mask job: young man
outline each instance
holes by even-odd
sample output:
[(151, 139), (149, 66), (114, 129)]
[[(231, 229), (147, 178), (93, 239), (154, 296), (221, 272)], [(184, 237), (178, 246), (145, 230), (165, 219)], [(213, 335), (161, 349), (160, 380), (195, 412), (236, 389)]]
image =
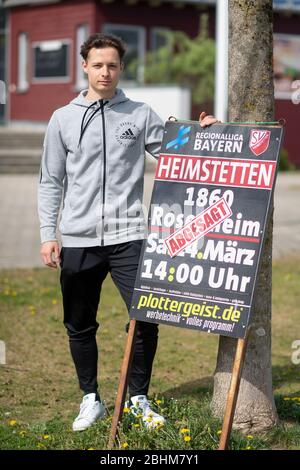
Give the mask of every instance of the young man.
[[(45, 137), (38, 191), (38, 205), (41, 235), (41, 254), (44, 264), (50, 267), (61, 267), (60, 280), (63, 299), (64, 323), (68, 333), (71, 353), (79, 380), (80, 387), (84, 394), (79, 413), (73, 424), (73, 431), (88, 429), (97, 419), (105, 417), (105, 408), (98, 393), (97, 374), (98, 354), (96, 340), (97, 323), (96, 318), (102, 284), (109, 271), (129, 311), (142, 241), (145, 237), (145, 223), (142, 210), (143, 185), (145, 149), (158, 159), (163, 133), (163, 122), (147, 104), (130, 101), (117, 86), (123, 69), (123, 59), (125, 48), (121, 40), (111, 35), (94, 34), (82, 46), (83, 67), (88, 79), (88, 88), (67, 105), (55, 111), (50, 120)], [(157, 345), (158, 325), (139, 321), (129, 381), (129, 394), (132, 411), (141, 410), (145, 426), (152, 427), (164, 423), (164, 418), (151, 410), (147, 398), (153, 361)], [(59, 229), (61, 234), (62, 246), (60, 250), (56, 235), (58, 214), (62, 198), (63, 202)], [(217, 120), (202, 113), (200, 119), (202, 126), (209, 125)]]

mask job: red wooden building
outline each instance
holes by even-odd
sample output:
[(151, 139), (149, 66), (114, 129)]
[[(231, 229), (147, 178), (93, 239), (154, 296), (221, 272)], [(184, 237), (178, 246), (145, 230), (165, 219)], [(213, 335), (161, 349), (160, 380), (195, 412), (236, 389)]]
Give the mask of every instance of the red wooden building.
[[(162, 32), (166, 30), (183, 30), (192, 37), (197, 36), (199, 24), (199, 15), (203, 12), (208, 13), (210, 34), (214, 36), (215, 12), (215, 0), (55, 0), (3, 0), (0, 12), (0, 18), (6, 25), (0, 32), (6, 39), (6, 64), (3, 79), (8, 85), (8, 98), (2, 118), (3, 123), (18, 122), (47, 122), (53, 110), (68, 102), (86, 85), (81, 66), (79, 47), (89, 34), (100, 31), (111, 32), (123, 38), (129, 46), (127, 61), (138, 59), (142, 61), (146, 51), (160, 46), (165, 37)], [(300, 56), (300, 1), (279, 0), (273, 4), (278, 7), (275, 12), (276, 65), (275, 69), (276, 87), (276, 118), (284, 117), (287, 121), (285, 147), (288, 151), (290, 159), (300, 166), (300, 148), (297, 134), (300, 116), (300, 81), (297, 87), (297, 77), (300, 80)], [(125, 71), (124, 84), (142, 81), (142, 68), (137, 68), (135, 72)], [(299, 5), (293, 7), (293, 2)]]

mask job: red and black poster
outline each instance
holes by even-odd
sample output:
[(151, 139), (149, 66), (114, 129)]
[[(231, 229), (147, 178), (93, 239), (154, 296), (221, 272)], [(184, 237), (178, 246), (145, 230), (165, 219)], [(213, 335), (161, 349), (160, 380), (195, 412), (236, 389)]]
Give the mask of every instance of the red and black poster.
[(239, 338), (244, 338), (248, 326), (269, 208), (276, 178), (278, 159), (283, 133), (282, 126), (238, 125), (217, 124), (203, 129), (197, 122), (167, 122), (155, 179), (148, 219), (148, 235), (143, 244), (130, 313), (131, 318), (148, 322), (161, 323)]

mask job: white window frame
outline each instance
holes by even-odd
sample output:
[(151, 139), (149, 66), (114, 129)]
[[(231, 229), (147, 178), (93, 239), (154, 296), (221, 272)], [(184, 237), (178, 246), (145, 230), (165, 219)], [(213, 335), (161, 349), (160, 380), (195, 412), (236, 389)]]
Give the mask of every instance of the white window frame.
[(75, 88), (78, 92), (88, 87), (88, 81), (85, 73), (82, 67), (82, 58), (80, 52), (81, 45), (85, 42), (88, 37), (89, 33), (89, 28), (88, 24), (81, 24), (76, 27), (76, 69), (75, 74), (76, 72), (75, 83)]
[(18, 59), (17, 92), (25, 92), (29, 89), (28, 72), (28, 35), (24, 32), (20, 32), (18, 35)]
[(155, 40), (155, 36), (156, 34), (161, 32), (166, 33), (170, 33), (171, 31), (171, 29), (170, 28), (162, 27), (152, 27), (150, 31), (150, 43), (151, 51), (153, 52), (157, 50), (158, 48), (156, 47)]
[(273, 6), (274, 10), (291, 11), (299, 12), (300, 8), (300, 3), (299, 1), (295, 2), (292, 0), (287, 0), (282, 4), (278, 4), (274, 3)]
[(137, 75), (136, 80), (130, 80), (121, 78), (122, 84), (126, 85), (126, 83), (131, 84), (135, 82), (142, 83), (144, 82), (144, 66), (146, 50), (146, 28), (141, 26), (133, 25), (129, 24), (105, 23), (102, 28), (102, 32), (110, 34), (108, 33), (114, 34), (113, 29), (116, 29), (126, 31), (136, 31), (138, 34), (138, 60), (139, 62), (137, 70)]
[[(72, 60), (72, 40), (68, 39), (56, 39), (54, 40), (37, 41), (32, 43), (32, 83), (34, 84), (63, 83), (67, 83), (71, 81), (72, 71), (73, 67)], [(35, 49), (44, 43), (59, 42), (63, 45), (69, 46), (67, 49), (67, 69), (68, 75), (63, 77), (58, 76), (56, 77), (34, 77), (35, 69)]]

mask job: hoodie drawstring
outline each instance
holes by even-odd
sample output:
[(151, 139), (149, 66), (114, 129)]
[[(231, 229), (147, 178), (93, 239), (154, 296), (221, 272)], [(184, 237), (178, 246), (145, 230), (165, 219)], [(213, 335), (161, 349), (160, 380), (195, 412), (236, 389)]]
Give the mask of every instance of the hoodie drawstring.
[[(79, 139), (78, 146), (79, 147), (84, 134), (88, 126), (92, 119), (99, 110), (101, 110), (101, 107), (97, 107), (91, 114), (86, 123), (84, 125), (85, 118), (89, 110), (90, 109), (99, 102), (97, 101), (95, 101), (89, 105), (84, 114), (81, 122), (80, 137)], [(102, 103), (104, 107), (108, 102), (109, 101), (106, 101)], [(101, 100), (98, 101), (100, 102)]]

